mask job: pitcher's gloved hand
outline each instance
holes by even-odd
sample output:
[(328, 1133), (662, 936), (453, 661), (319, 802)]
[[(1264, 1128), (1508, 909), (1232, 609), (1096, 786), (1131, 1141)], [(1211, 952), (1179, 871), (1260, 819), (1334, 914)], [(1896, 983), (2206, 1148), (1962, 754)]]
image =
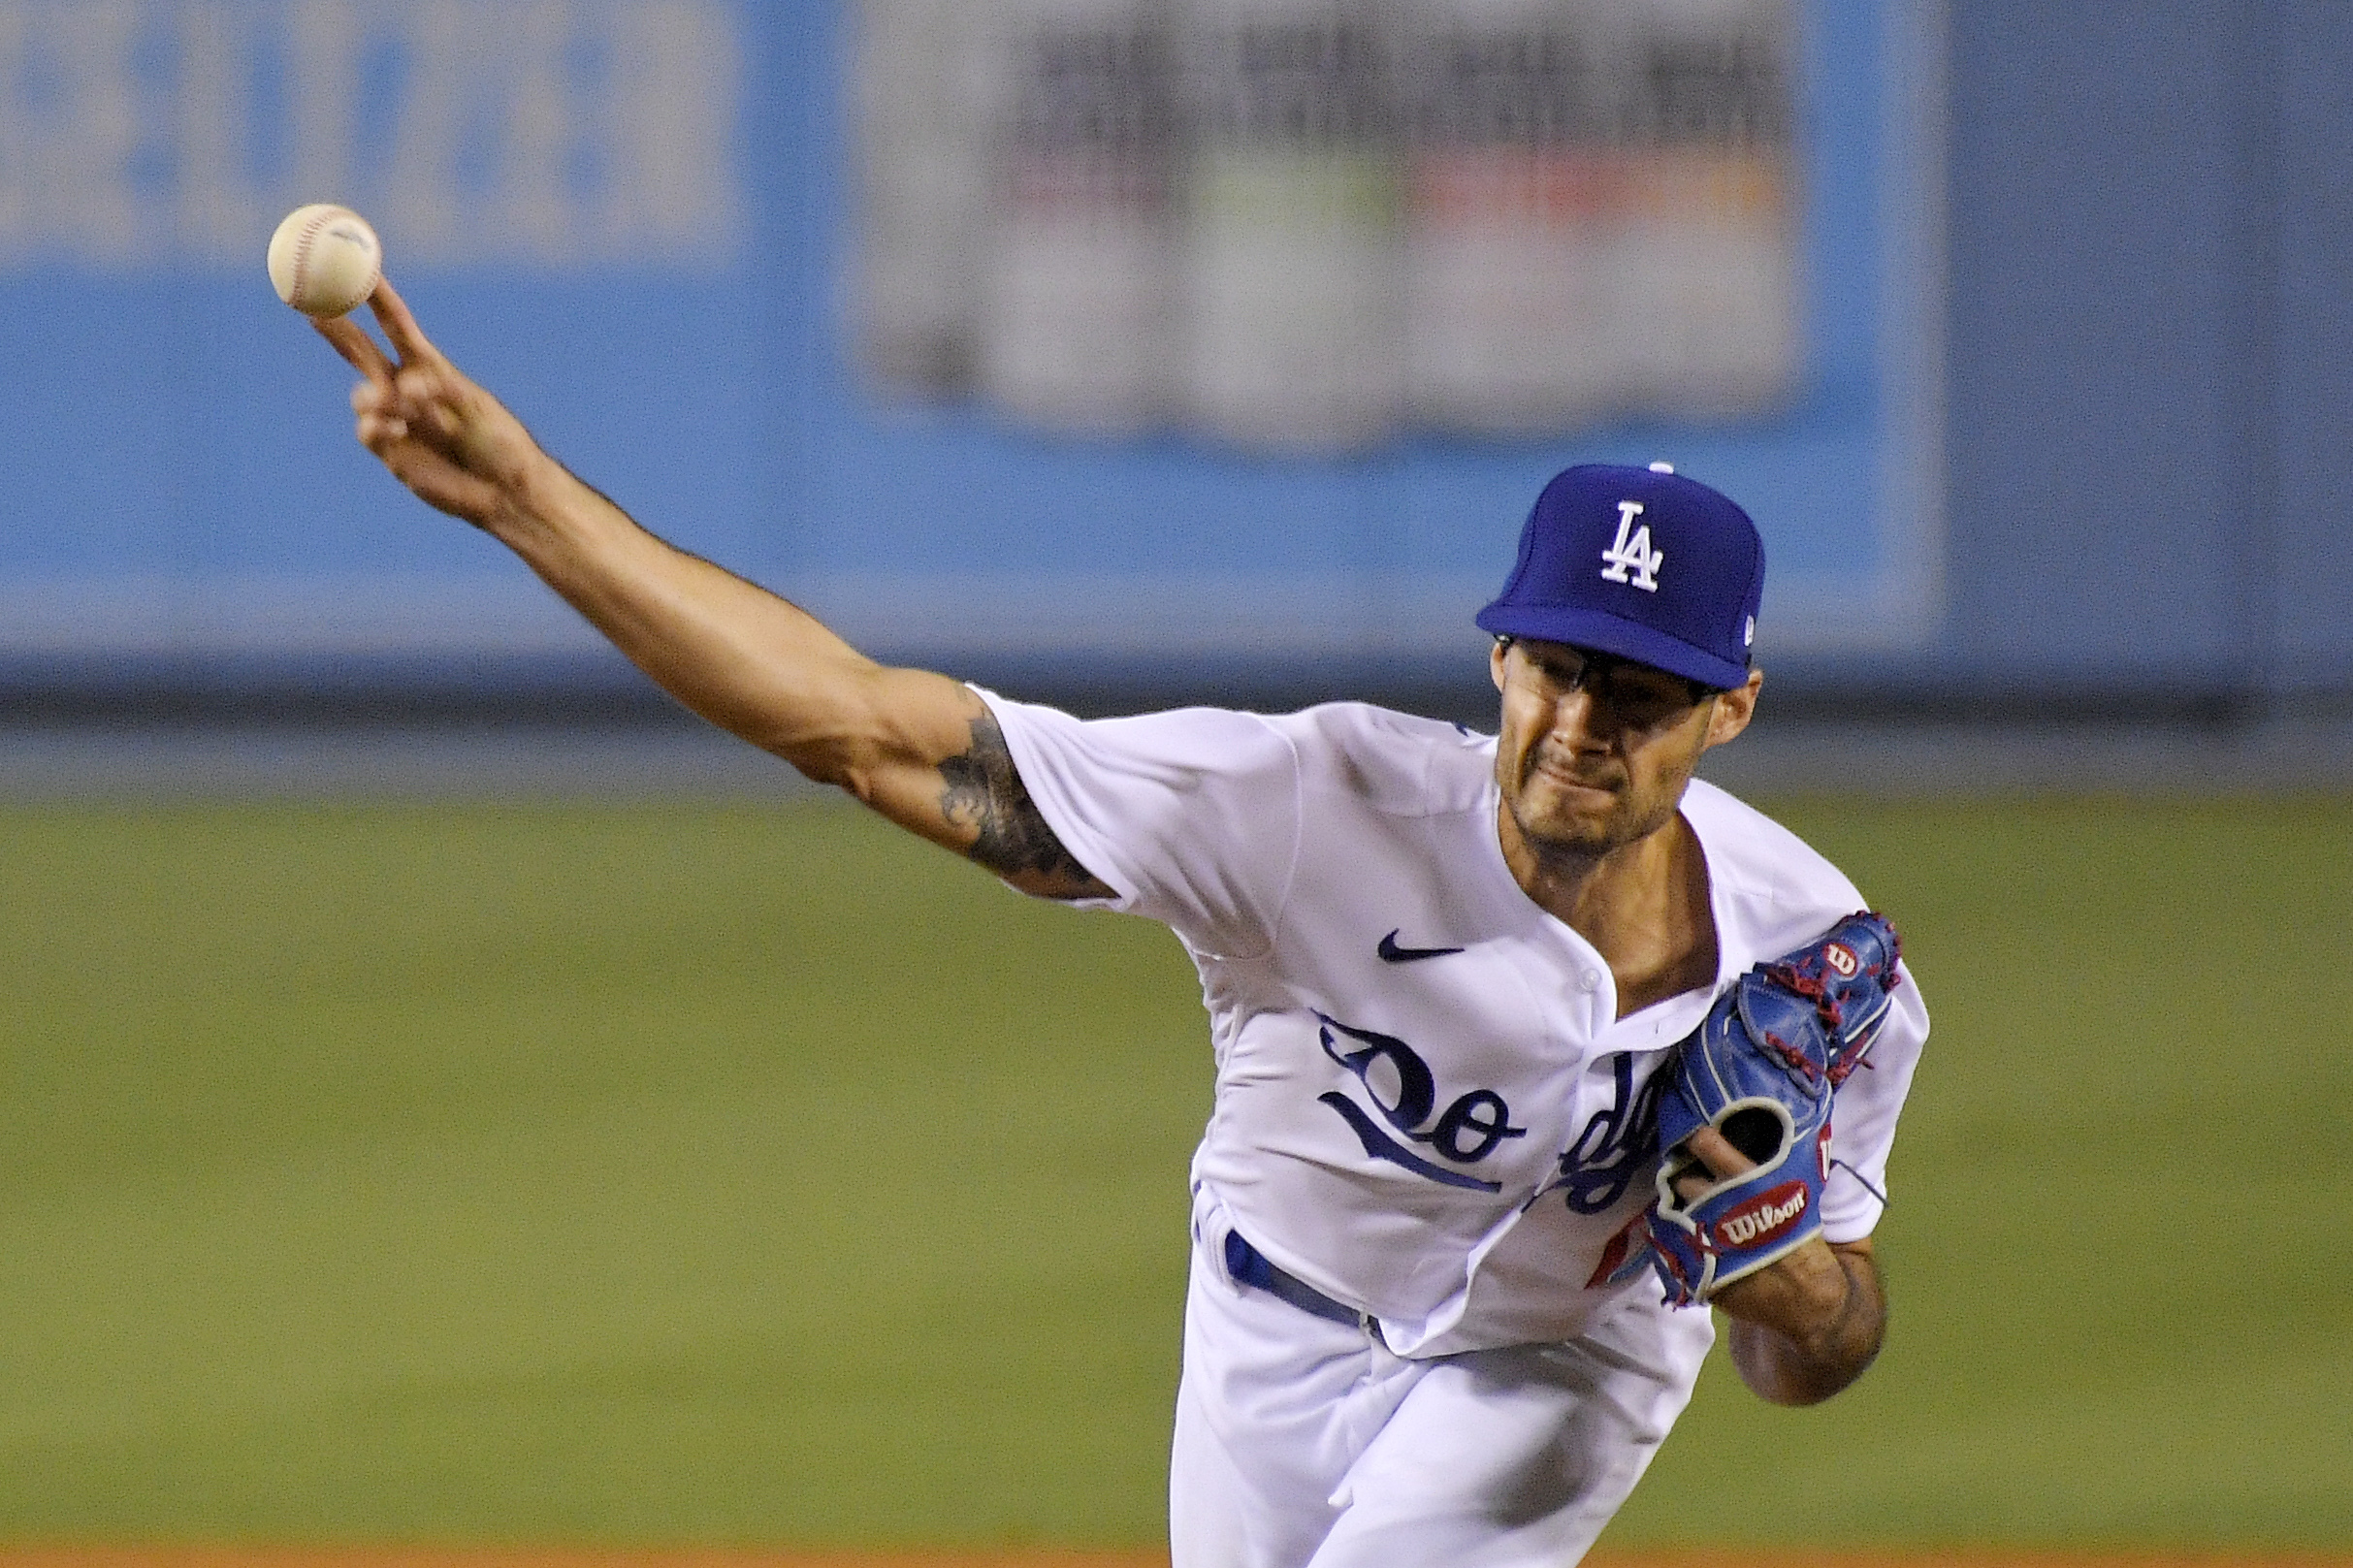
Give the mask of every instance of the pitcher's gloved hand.
[[(1862, 1062), (1888, 1011), (1889, 994), (1898, 984), (1899, 938), (1885, 918), (1867, 912), (1848, 916), (1815, 942), (1774, 962), (1757, 966), (1725, 991), (1667, 1067), (1659, 1108), (1659, 1142), (1664, 1152), (1647, 1223), (1650, 1261), (1672, 1305), (1702, 1303), (1721, 1288), (1775, 1262), (1820, 1232), (1821, 1193), (1830, 1168), (1831, 1114), (1835, 1090)], [(1686, 1146), (1699, 1128), (1714, 1128), (1756, 1168), (1719, 1179)]]

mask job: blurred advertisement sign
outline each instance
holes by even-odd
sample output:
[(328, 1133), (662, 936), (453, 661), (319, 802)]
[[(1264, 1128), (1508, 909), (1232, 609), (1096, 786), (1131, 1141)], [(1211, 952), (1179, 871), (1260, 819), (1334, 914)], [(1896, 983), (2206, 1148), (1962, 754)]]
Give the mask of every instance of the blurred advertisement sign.
[(110, 270), (252, 266), (255, 240), (296, 205), (326, 198), (363, 207), (398, 242), (405, 266), (509, 265), (563, 271), (625, 262), (725, 267), (742, 242), (743, 196), (725, 155), (736, 113), (740, 66), (732, 8), (716, 0), (301, 0), (256, 5), (209, 0), (0, 0), (0, 266), (82, 264)]
[(1767, 656), (1904, 646), (1934, 634), (1941, 602), (1942, 0), (849, 0), (841, 344), (851, 363), (843, 402), (823, 407), (808, 471), (823, 499), (812, 600), (887, 643), (922, 648), (942, 638), (1014, 652), (1434, 657), (1471, 647), (1467, 615), (1499, 582), (1518, 522), (1548, 473), (1575, 460), (1669, 461), (1739, 497), (1759, 519), (1773, 562), (1761, 644)]
[(1722, 419), (1779, 413), (1801, 373), (1801, 265), (1795, 180), (1795, 0), (1008, 0), (945, 9), (934, 0), (860, 0), (856, 72), (860, 355), (876, 385), (903, 397), (980, 397), (1045, 428), (1116, 433), (1168, 424), (1272, 450), (1345, 451), (1419, 427), (1486, 434), (1557, 434), (1629, 416)]
[(1422, 667), (1479, 656), (1471, 613), (1501, 582), (1524, 513), (1550, 472), (1578, 460), (1667, 461), (1737, 496), (1760, 522), (1771, 560), (1761, 655), (1889, 648), (1930, 635), (1940, 612), (1941, 0), (0, 0), (0, 659), (472, 657), (596, 648), (595, 639), (497, 546), (422, 509), (351, 442), (344, 368), (269, 290), (260, 260), (276, 217), (301, 202), (338, 200), (370, 215), (425, 326), (565, 460), (663, 534), (804, 602), (879, 656), (933, 664), (1338, 658)]

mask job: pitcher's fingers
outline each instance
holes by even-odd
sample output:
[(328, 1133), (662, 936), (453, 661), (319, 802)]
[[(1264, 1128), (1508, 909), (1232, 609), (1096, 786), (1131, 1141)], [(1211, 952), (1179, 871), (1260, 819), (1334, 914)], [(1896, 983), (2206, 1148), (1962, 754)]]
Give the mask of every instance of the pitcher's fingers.
[(381, 458), (391, 446), (408, 438), (407, 422), (399, 418), (371, 411), (360, 414), (355, 421), (356, 435), (361, 445)]
[(410, 417), (412, 423), (428, 432), (441, 444), (453, 446), (461, 442), (468, 424), (464, 413), (446, 401), (435, 400), (419, 405)]
[(1720, 1180), (1755, 1168), (1757, 1163), (1740, 1152), (1720, 1131), (1713, 1127), (1700, 1127), (1685, 1140), (1685, 1147)]
[(396, 369), (389, 391), (389, 402), (403, 416), (419, 424), (463, 421), (467, 403), (467, 389), (462, 378), (445, 362), (422, 367), (407, 363)]
[(365, 330), (347, 316), (324, 319), (312, 318), (312, 325), (343, 358), (371, 382), (388, 383), (392, 375), (392, 366), (382, 349)]
[(388, 278), (380, 278), (368, 303), (389, 340), (404, 366), (437, 361), (441, 356), (425, 336), (405, 304)]

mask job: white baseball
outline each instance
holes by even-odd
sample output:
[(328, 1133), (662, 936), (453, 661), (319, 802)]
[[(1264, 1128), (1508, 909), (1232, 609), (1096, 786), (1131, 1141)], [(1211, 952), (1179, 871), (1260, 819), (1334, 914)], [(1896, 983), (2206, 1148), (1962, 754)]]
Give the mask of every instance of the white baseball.
[(356, 212), (334, 204), (312, 204), (297, 208), (280, 223), (270, 241), (267, 256), (268, 272), (280, 299), (312, 317), (336, 317), (353, 310), (372, 293), (381, 275), (381, 245), (371, 226)]

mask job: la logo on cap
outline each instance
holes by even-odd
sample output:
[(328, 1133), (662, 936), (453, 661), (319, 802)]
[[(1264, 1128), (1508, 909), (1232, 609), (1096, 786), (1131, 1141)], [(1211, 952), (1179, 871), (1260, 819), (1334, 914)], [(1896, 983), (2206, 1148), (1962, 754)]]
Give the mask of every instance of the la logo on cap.
[(1618, 501), (1619, 522), (1614, 542), (1602, 552), (1601, 580), (1633, 586), (1654, 593), (1659, 588), (1657, 573), (1664, 560), (1663, 552), (1653, 549), (1650, 526), (1635, 522), (1646, 511), (1643, 503), (1631, 499)]
[[(1646, 664), (1722, 691), (1742, 684), (1750, 672), (1750, 618), (1757, 616), (1763, 578), (1762, 541), (1753, 521), (1727, 496), (1678, 473), (1625, 464), (1575, 464), (1554, 475), (1537, 496), (1521, 532), (1517, 559), (1500, 593), (1475, 617), (1479, 627), (1499, 637), (1544, 639)], [(1664, 576), (1670, 555), (1675, 574), (1670, 584)]]

